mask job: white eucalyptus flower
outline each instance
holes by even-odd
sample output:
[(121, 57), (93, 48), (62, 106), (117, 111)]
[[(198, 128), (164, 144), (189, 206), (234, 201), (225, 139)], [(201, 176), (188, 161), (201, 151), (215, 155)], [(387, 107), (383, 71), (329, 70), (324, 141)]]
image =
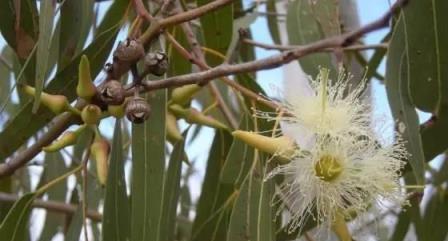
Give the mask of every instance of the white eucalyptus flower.
[[(321, 223), (330, 227), (337, 217), (347, 218), (362, 214), (369, 206), (377, 204), (381, 205), (385, 202), (402, 203), (405, 197), (399, 185), (400, 171), (404, 164), (402, 160), (408, 156), (402, 142), (398, 136), (395, 145), (382, 145), (372, 129), (370, 122), (370, 107), (359, 98), (365, 87), (364, 82), (351, 90), (347, 84), (347, 74), (341, 74), (336, 82), (328, 80), (328, 70), (322, 68), (316, 80), (311, 82), (311, 90), (307, 94), (301, 89), (299, 95), (288, 95), (282, 106), (287, 114), (274, 116), (268, 114), (258, 113), (258, 115), (272, 120), (280, 121), (283, 135), (291, 137), (297, 142), (297, 149), (289, 163), (277, 167), (268, 174), (267, 179), (280, 174), (285, 176), (285, 181), (279, 187), (277, 195), (279, 201), (291, 214), (291, 223), (289, 231), (301, 228), (310, 217)], [(293, 89), (291, 85), (287, 88)]]
[(290, 211), (292, 220), (289, 231), (302, 227), (308, 218), (313, 218), (321, 224), (330, 225), (339, 214), (346, 218), (361, 214), (371, 205), (387, 202), (401, 203), (404, 196), (399, 184), (400, 170), (405, 163), (401, 160), (407, 155), (401, 142), (388, 147), (381, 147), (372, 139), (350, 136), (342, 138), (338, 137), (334, 138), (326, 135), (317, 138), (310, 150), (298, 149), (298, 155), (287, 164), (276, 167), (266, 178), (270, 178), (279, 174), (285, 175), (285, 182), (280, 185), (278, 192), (279, 200), (286, 209)]
[(258, 115), (264, 118), (281, 121), (282, 125), (282, 129), (287, 129), (289, 133), (301, 136), (298, 138), (292, 135), (300, 144), (309, 137), (319, 134), (327, 134), (334, 137), (343, 135), (350, 133), (357, 135), (364, 135), (370, 128), (370, 113), (368, 112), (369, 106), (359, 98), (362, 94), (366, 86), (364, 81), (354, 87), (347, 85), (352, 76), (341, 70), (336, 82), (328, 79), (328, 69), (321, 69), (320, 73), (315, 80), (310, 80), (310, 86), (301, 86), (300, 90), (292, 86), (285, 86), (285, 100), (280, 105), (287, 115)]

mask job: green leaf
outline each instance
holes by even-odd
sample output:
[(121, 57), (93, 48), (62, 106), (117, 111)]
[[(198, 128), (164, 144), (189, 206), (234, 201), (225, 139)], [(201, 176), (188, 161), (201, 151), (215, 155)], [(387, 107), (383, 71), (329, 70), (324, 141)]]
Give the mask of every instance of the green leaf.
[(35, 90), (36, 90), (33, 107), (33, 113), (35, 113), (39, 107), (40, 101), (40, 97), (44, 87), (45, 81), (48, 65), (49, 50), (51, 45), (51, 38), (53, 26), (54, 14), (54, 8), (53, 1), (42, 1), (40, 6), (39, 27), (39, 37), (37, 45), (36, 63), (35, 84)]
[(24, 241), (28, 232), (28, 221), (31, 209), (31, 205), (35, 197), (35, 193), (29, 193), (22, 196), (14, 205), (11, 209), (1, 225), (0, 226), (0, 241)]
[(251, 160), (255, 165), (245, 180), (242, 186), (234, 206), (230, 220), (227, 238), (228, 241), (238, 240), (243, 241), (249, 240), (268, 241), (275, 240), (275, 231), (273, 221), (274, 214), (271, 203), (274, 189), (274, 185), (272, 180), (264, 181), (263, 179), (265, 170), (262, 166), (260, 160)]
[[(246, 178), (252, 165), (254, 154), (254, 148), (250, 147), (240, 140), (236, 138), (234, 138), (222, 170), (221, 175), (221, 183), (231, 184), (238, 188)], [(242, 119), (239, 130), (251, 130), (251, 126), (250, 123), (252, 120), (246, 116)]]
[(396, 25), (392, 35), (387, 59), (386, 72), (386, 82), (385, 80), (387, 95), (393, 116), (396, 121), (397, 130), (405, 141), (405, 147), (411, 155), (408, 159), (418, 184), (424, 184), (424, 161), (425, 161), (419, 129), (419, 121), (416, 111), (409, 98), (408, 87), (409, 76), (407, 71), (408, 63), (405, 47), (405, 40), (403, 19), (401, 16)]
[(446, 240), (446, 238), (448, 231), (446, 227), (446, 223), (448, 222), (448, 197), (443, 190), (439, 192), (435, 192), (433, 193), (429, 202), (426, 207), (425, 212), (422, 223), (423, 223), (425, 233), (427, 240), (436, 241), (442, 241)]
[[(332, 26), (331, 23), (339, 22), (338, 21), (337, 15), (333, 14), (338, 11), (335, 1), (329, 0), (318, 1), (296, 0), (288, 3), (287, 19), (287, 30), (290, 45), (301, 45), (310, 43), (324, 38), (339, 33), (339, 26)], [(317, 76), (320, 66), (332, 69), (331, 73), (337, 74), (335, 73), (330, 54), (326, 53), (318, 53), (300, 58), (299, 63), (306, 74), (313, 76)]]
[[(96, 76), (102, 69), (105, 61), (109, 54), (115, 40), (115, 38), (120, 28), (120, 24), (127, 13), (126, 9), (129, 4), (128, 0), (114, 1), (114, 3), (109, 11), (113, 9), (116, 14), (118, 8), (122, 9), (119, 15), (106, 14), (104, 21), (108, 22), (104, 26), (114, 25), (107, 29), (94, 40), (82, 53), (72, 60), (68, 66), (57, 73), (56, 77), (51, 81), (45, 91), (52, 94), (61, 94), (66, 96), (70, 100), (74, 100), (76, 96), (76, 88), (78, 67), (81, 56), (85, 54), (89, 58), (91, 66), (92, 76)], [(50, 111), (45, 108), (40, 108), (36, 114), (31, 114), (31, 100), (23, 105), (18, 114), (10, 119), (5, 125), (5, 129), (0, 134), (0, 161), (9, 156), (18, 148), (25, 143), (25, 141), (51, 120), (54, 115)]]
[(59, 52), (58, 63), (60, 70), (67, 65), (73, 57), (77, 55), (83, 49), (77, 46), (84, 46), (85, 41), (87, 36), (85, 33), (86, 29), (90, 29), (92, 22), (93, 8), (94, 10), (93, 1), (91, 0), (78, 1), (70, 0), (66, 0), (62, 6), (60, 10), (61, 11), (60, 16), (61, 16), (60, 21), (61, 29), (70, 29), (70, 31), (61, 31), (59, 42)]
[[(27, 58), (35, 44), (36, 43), (39, 31), (39, 17), (37, 11), (36, 1), (30, 0), (9, 0), (7, 1), (3, 1), (2, 6), (0, 9), (0, 30), (7, 43), (15, 50), (19, 58), (23, 60)], [(16, 18), (19, 13), (20, 17), (17, 24)], [(21, 9), (16, 9), (19, 5)]]
[(67, 232), (65, 236), (65, 241), (78, 241), (80, 240), (80, 236), (83, 224), (82, 206), (80, 204), (72, 217), (70, 224), (69, 224)]
[(132, 124), (132, 158), (133, 162), (131, 192), (132, 208), (131, 213), (131, 241), (150, 241), (157, 240), (157, 236), (162, 205), (162, 199), (163, 195), (162, 190), (164, 177), (165, 163), (165, 141), (166, 137), (165, 128), (165, 117), (167, 97), (167, 90), (160, 90), (146, 95), (146, 100), (151, 103), (152, 109), (150, 118), (142, 124)]
[(442, 106), (446, 106), (448, 102), (447, 98), (448, 70), (446, 67), (448, 63), (448, 46), (445, 44), (448, 39), (448, 30), (445, 25), (448, 19), (444, 11), (448, 8), (448, 2), (444, 0), (434, 0), (432, 1), (410, 1), (403, 11), (402, 18), (405, 28), (404, 32), (408, 62), (409, 93), (413, 104), (418, 108), (424, 111), (437, 113)]
[[(187, 60), (176, 50), (172, 47), (168, 51), (170, 63), (168, 72), (168, 76), (174, 76), (183, 74), (187, 74), (192, 72), (192, 66), (191, 62)], [(183, 46), (188, 46), (188, 42), (184, 33), (181, 27), (180, 26), (176, 26), (172, 28), (172, 34), (177, 41)]]
[[(268, 15), (267, 18), (268, 26), (270, 34), (272, 39), (275, 44), (282, 44), (281, 41), (279, 30), (278, 20), (278, 16), (274, 15)], [(272, 13), (277, 13), (276, 6), (276, 0), (268, 0), (266, 4), (266, 8), (267, 12)]]
[[(40, 181), (40, 185), (48, 182), (58, 177), (67, 171), (66, 165), (62, 156), (58, 151), (54, 153), (50, 153), (45, 155), (45, 168), (42, 177)], [(61, 229), (64, 222), (64, 216), (58, 213), (50, 212), (47, 211), (43, 228), (39, 240), (44, 241), (51, 240), (54, 235)], [(48, 200), (56, 201), (65, 202), (67, 187), (66, 181), (62, 181), (47, 191)]]
[(393, 232), (389, 240), (390, 241), (403, 241), (408, 231), (410, 224), (410, 218), (408, 214), (405, 210), (404, 210), (403, 209), (397, 217), (397, 222), (393, 230)]
[(114, 131), (113, 141), (111, 153), (111, 157), (109, 163), (109, 167), (104, 204), (104, 210), (102, 232), (102, 240), (114, 241), (129, 240), (130, 234), (130, 212), (129, 201), (126, 192), (126, 187), (124, 167), (125, 161), (123, 150), (121, 127), (120, 120), (116, 120)]
[[(219, 10), (210, 12), (202, 16), (200, 19), (205, 41), (205, 47), (215, 50), (225, 55), (230, 44), (232, 38), (233, 28), (233, 8), (232, 4), (220, 8)], [(215, 56), (207, 55), (207, 60), (209, 65), (213, 67), (223, 62), (223, 60)], [(198, 7), (204, 5), (213, 1), (214, 0), (197, 0)]]
[[(159, 225), (157, 232), (158, 232), (157, 238), (156, 240), (164, 241), (168, 241), (175, 240), (174, 232), (175, 228), (177, 212), (177, 206), (180, 193), (181, 170), (183, 158), (185, 160), (184, 143), (183, 139), (175, 144), (171, 155), (168, 167), (167, 172), (164, 178), (162, 206), (161, 208), (162, 212), (158, 223)], [(185, 140), (188, 129), (183, 135)]]
[(197, 206), (195, 219), (193, 223), (192, 234), (192, 240), (202, 241), (203, 240), (225, 240), (226, 227), (222, 221), (224, 217), (229, 215), (228, 214), (225, 209), (227, 200), (233, 191), (233, 187), (230, 185), (220, 184), (220, 173), (228, 152), (231, 139), (231, 137), (227, 132), (217, 131), (211, 148), (204, 179), (201, 194)]

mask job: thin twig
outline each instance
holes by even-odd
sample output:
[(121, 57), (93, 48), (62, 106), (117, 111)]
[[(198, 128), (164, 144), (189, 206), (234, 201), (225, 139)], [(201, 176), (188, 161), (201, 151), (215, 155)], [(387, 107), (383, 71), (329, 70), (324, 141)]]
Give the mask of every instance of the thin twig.
[[(251, 39), (244, 38), (242, 41), (243, 43), (251, 45), (262, 48), (268, 50), (273, 50), (286, 51), (303, 48), (303, 46), (297, 45), (282, 45), (268, 44), (255, 41)], [(384, 48), (388, 48), (388, 44), (386, 43), (381, 43), (383, 44), (361, 45), (353, 45), (342, 48), (338, 48), (343, 50), (344, 51), (360, 51), (374, 49)], [(328, 48), (324, 49), (321, 49), (315, 52), (334, 52), (336, 48)]]
[[(77, 205), (68, 204), (60, 202), (48, 200), (37, 199), (33, 202), (32, 206), (36, 208), (41, 208), (45, 209), (49, 211), (62, 213), (69, 214), (74, 214), (78, 208)], [(20, 197), (17, 195), (8, 193), (0, 192), (0, 202), (10, 202), (8, 203), (16, 202)], [(88, 210), (86, 216), (93, 221), (98, 222), (102, 221), (102, 215), (98, 212), (94, 210)]]

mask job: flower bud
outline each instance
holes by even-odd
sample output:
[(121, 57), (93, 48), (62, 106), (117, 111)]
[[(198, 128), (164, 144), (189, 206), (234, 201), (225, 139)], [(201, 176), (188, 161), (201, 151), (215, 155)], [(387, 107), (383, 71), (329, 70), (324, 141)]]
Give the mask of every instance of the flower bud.
[(106, 184), (108, 172), (108, 161), (110, 149), (110, 145), (109, 144), (104, 138), (97, 136), (96, 135), (95, 139), (90, 148), (91, 153), (91, 157), (95, 160), (96, 163), (97, 175), (99, 183), (104, 186)]
[(125, 113), (128, 120), (135, 124), (139, 124), (144, 122), (149, 117), (150, 113), (151, 110), (149, 105), (144, 98), (138, 97), (132, 97), (127, 103), (125, 109)]
[(93, 84), (90, 72), (90, 66), (88, 58), (84, 55), (83, 55), (79, 64), (78, 81), (77, 87), (76, 88), (76, 92), (78, 96), (88, 101), (95, 95), (97, 90), (96, 89), (95, 85)]
[(145, 57), (145, 62), (144, 62), (146, 67), (152, 75), (161, 76), (165, 74), (168, 68), (168, 58), (166, 54), (162, 52), (157, 52), (153, 53), (149, 52)]
[(193, 108), (185, 109), (182, 107), (178, 105), (172, 105), (169, 107), (172, 112), (178, 116), (184, 118), (187, 122), (192, 124), (193, 123), (204, 125), (215, 128), (222, 129), (228, 129), (228, 127), (224, 124), (217, 120), (211, 117), (206, 115), (199, 111)]
[(187, 104), (191, 101), (193, 95), (197, 93), (201, 88), (199, 85), (195, 84), (190, 84), (192, 85), (187, 85), (177, 88), (175, 88), (172, 92), (171, 98), (172, 102), (180, 105), (183, 106)]
[(280, 156), (280, 157), (288, 159), (294, 156), (297, 148), (293, 140), (285, 136), (277, 137), (269, 137), (254, 133), (255, 132), (244, 131), (238, 130), (231, 133), (236, 138), (241, 140), (247, 144), (261, 151), (271, 154), (275, 154)]
[(83, 109), (81, 113), (81, 117), (84, 123), (88, 125), (97, 125), (101, 117), (101, 110), (98, 106), (93, 104), (90, 104), (86, 106)]
[(51, 144), (42, 148), (43, 151), (48, 152), (53, 152), (58, 151), (63, 148), (75, 144), (77, 140), (77, 135), (75, 132), (67, 131), (59, 139), (55, 141)]
[[(41, 94), (41, 103), (52, 111), (53, 113), (58, 114), (69, 110), (70, 106), (70, 105), (66, 97), (62, 95), (53, 95), (43, 92)], [(30, 86), (26, 85), (22, 87), (25, 93), (31, 96), (35, 96), (35, 88), (34, 88)]]
[(143, 46), (138, 40), (134, 39), (127, 39), (123, 42), (120, 41), (117, 48), (114, 52), (114, 58), (118, 59), (119, 61), (128, 62), (133, 62), (138, 60), (142, 57), (144, 56), (144, 48)]
[(167, 111), (166, 114), (166, 126), (167, 136), (168, 140), (172, 143), (174, 143), (178, 141), (183, 140), (183, 136), (181, 134), (177, 125), (177, 121), (176, 118), (171, 112)]
[(125, 102), (124, 102), (120, 105), (108, 105), (107, 110), (111, 116), (113, 116), (118, 119), (122, 118), (125, 114)]
[(105, 83), (105, 84), (101, 90), (101, 98), (105, 103), (113, 105), (118, 105), (122, 104), (125, 98), (125, 91), (122, 85), (119, 81), (115, 80), (110, 80)]

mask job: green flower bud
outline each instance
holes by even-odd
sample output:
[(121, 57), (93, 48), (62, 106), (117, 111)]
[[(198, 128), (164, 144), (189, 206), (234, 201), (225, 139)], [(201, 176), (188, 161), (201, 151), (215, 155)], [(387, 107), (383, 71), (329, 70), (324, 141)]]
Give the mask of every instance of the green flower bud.
[(274, 154), (278, 155), (283, 158), (289, 159), (294, 156), (296, 151), (297, 147), (292, 139), (284, 136), (278, 137), (269, 137), (254, 133), (255, 132), (244, 131), (238, 130), (231, 133), (236, 138), (241, 140), (247, 144), (259, 150), (270, 154)]
[(51, 144), (42, 148), (43, 151), (48, 152), (53, 152), (58, 151), (65, 147), (76, 144), (77, 139), (78, 135), (74, 132), (68, 131), (61, 136), (61, 138), (55, 141)]
[(110, 115), (118, 119), (120, 119), (124, 117), (125, 113), (125, 102), (124, 102), (120, 105), (108, 105), (107, 110)]
[(166, 114), (166, 126), (167, 136), (168, 140), (172, 143), (174, 143), (178, 141), (183, 140), (183, 137), (179, 130), (178, 125), (177, 127), (177, 122), (176, 118), (171, 112), (167, 111)]
[(78, 96), (88, 101), (95, 95), (97, 91), (95, 85), (93, 84), (90, 72), (90, 66), (88, 58), (84, 55), (83, 55), (79, 64), (78, 81), (77, 87), (76, 88), (76, 92)]
[(108, 172), (108, 161), (110, 150), (110, 146), (108, 142), (103, 138), (98, 135), (95, 138), (95, 139), (90, 148), (91, 154), (91, 156), (96, 163), (97, 175), (98, 180), (100, 184), (104, 186), (106, 184)]
[(185, 109), (182, 107), (178, 105), (172, 105), (169, 107), (172, 112), (178, 116), (184, 118), (188, 123), (192, 124), (194, 123), (204, 125), (215, 128), (221, 129), (225, 129), (225, 130), (229, 129), (226, 125), (215, 119), (211, 117), (206, 115), (199, 111), (193, 108)]
[(177, 88), (175, 88), (172, 92), (171, 99), (173, 103), (183, 106), (189, 103), (191, 100), (194, 94), (196, 94), (201, 88), (199, 85), (195, 84), (190, 84), (192, 85), (187, 85)]
[[(69, 110), (70, 109), (70, 105), (66, 97), (62, 95), (53, 95), (43, 92), (41, 94), (41, 103), (52, 111), (53, 113), (58, 114)], [(34, 88), (30, 86), (26, 85), (22, 87), (25, 93), (31, 96), (35, 96), (35, 88)]]
[(85, 106), (82, 111), (81, 113), (81, 117), (84, 123), (88, 125), (97, 125), (101, 117), (101, 109), (97, 106), (92, 104), (88, 104), (90, 105)]

